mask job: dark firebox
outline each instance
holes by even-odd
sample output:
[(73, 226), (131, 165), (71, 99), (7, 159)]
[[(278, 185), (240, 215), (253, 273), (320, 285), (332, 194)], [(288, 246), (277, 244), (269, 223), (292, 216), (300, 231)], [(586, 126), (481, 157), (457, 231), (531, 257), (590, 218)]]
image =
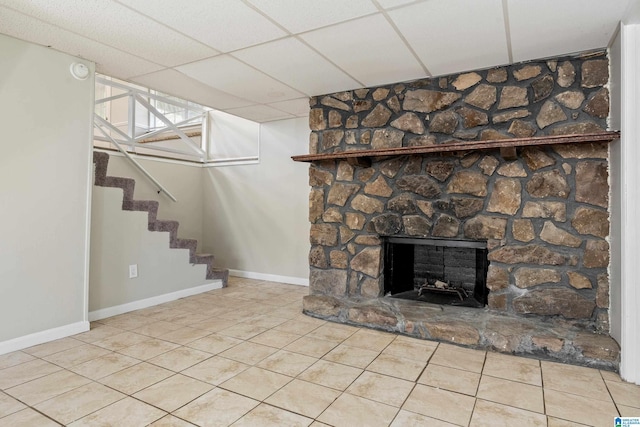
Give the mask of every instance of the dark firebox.
[(484, 307), (487, 302), (487, 294), (486, 281), (488, 264), (486, 242), (465, 240), (449, 240), (395, 237), (389, 237), (384, 239), (384, 294), (393, 297), (424, 301), (433, 303), (479, 307)]

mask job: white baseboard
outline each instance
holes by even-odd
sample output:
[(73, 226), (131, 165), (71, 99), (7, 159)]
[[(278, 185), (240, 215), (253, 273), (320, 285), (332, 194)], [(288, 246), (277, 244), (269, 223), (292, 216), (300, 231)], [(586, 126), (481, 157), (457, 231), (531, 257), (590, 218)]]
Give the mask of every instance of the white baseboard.
[(250, 272), (230, 269), (229, 272), (230, 276), (246, 278), (269, 281), (281, 283), (298, 285), (303, 286), (309, 286), (309, 278), (304, 278), (267, 274), (262, 273)]
[(75, 323), (34, 333), (5, 341), (0, 342), (0, 355), (8, 353), (26, 348), (73, 335), (88, 331), (90, 329), (90, 325), (88, 321), (81, 321)]
[(102, 309), (89, 312), (89, 320), (94, 321), (145, 308), (168, 302), (209, 291), (223, 288), (222, 280), (218, 279), (202, 285), (178, 291), (152, 297)]

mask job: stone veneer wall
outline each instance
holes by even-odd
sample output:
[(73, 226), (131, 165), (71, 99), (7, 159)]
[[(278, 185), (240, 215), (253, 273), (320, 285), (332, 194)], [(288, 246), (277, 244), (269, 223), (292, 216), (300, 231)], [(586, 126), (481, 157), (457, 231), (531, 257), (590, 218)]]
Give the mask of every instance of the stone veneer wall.
[[(609, 230), (608, 199), (608, 146), (602, 142), (518, 149), (517, 161), (505, 161), (497, 150), (375, 159), (370, 167), (355, 167), (344, 161), (314, 162), (310, 169), (310, 214), (311, 228), (310, 293), (349, 298), (371, 298), (380, 296), (383, 285), (381, 236), (415, 236), (487, 240), (490, 263), (488, 279), (490, 309), (523, 315), (556, 316), (582, 320), (608, 331), (608, 281), (609, 247), (606, 240)], [(546, 60), (374, 88), (361, 89), (315, 97), (310, 99), (310, 153), (331, 153), (368, 149), (430, 145), (444, 142), (583, 133), (604, 131), (609, 110), (608, 83), (608, 60), (604, 51), (585, 55)]]

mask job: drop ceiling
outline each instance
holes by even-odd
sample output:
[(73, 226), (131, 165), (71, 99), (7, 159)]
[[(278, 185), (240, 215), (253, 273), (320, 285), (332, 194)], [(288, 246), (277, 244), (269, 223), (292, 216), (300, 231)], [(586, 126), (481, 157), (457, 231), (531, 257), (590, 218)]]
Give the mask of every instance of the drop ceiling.
[(0, 0), (0, 33), (42, 45), (96, 62), (98, 72), (149, 87), (259, 122), (307, 116), (309, 96), (471, 70), (607, 47), (619, 23), (639, 0), (264, 0), (14, 0)]

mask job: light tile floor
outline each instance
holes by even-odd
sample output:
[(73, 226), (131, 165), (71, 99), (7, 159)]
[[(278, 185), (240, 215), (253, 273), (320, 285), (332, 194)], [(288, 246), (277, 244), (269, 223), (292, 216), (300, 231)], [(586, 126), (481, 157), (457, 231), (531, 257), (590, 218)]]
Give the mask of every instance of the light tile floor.
[(322, 321), (301, 314), (301, 301), (308, 288), (246, 279), (231, 278), (229, 287), (96, 322), (89, 332), (0, 356), (0, 426), (199, 426), (452, 426), (613, 426), (613, 416), (640, 416), (640, 387), (624, 382), (614, 373), (464, 348)]

